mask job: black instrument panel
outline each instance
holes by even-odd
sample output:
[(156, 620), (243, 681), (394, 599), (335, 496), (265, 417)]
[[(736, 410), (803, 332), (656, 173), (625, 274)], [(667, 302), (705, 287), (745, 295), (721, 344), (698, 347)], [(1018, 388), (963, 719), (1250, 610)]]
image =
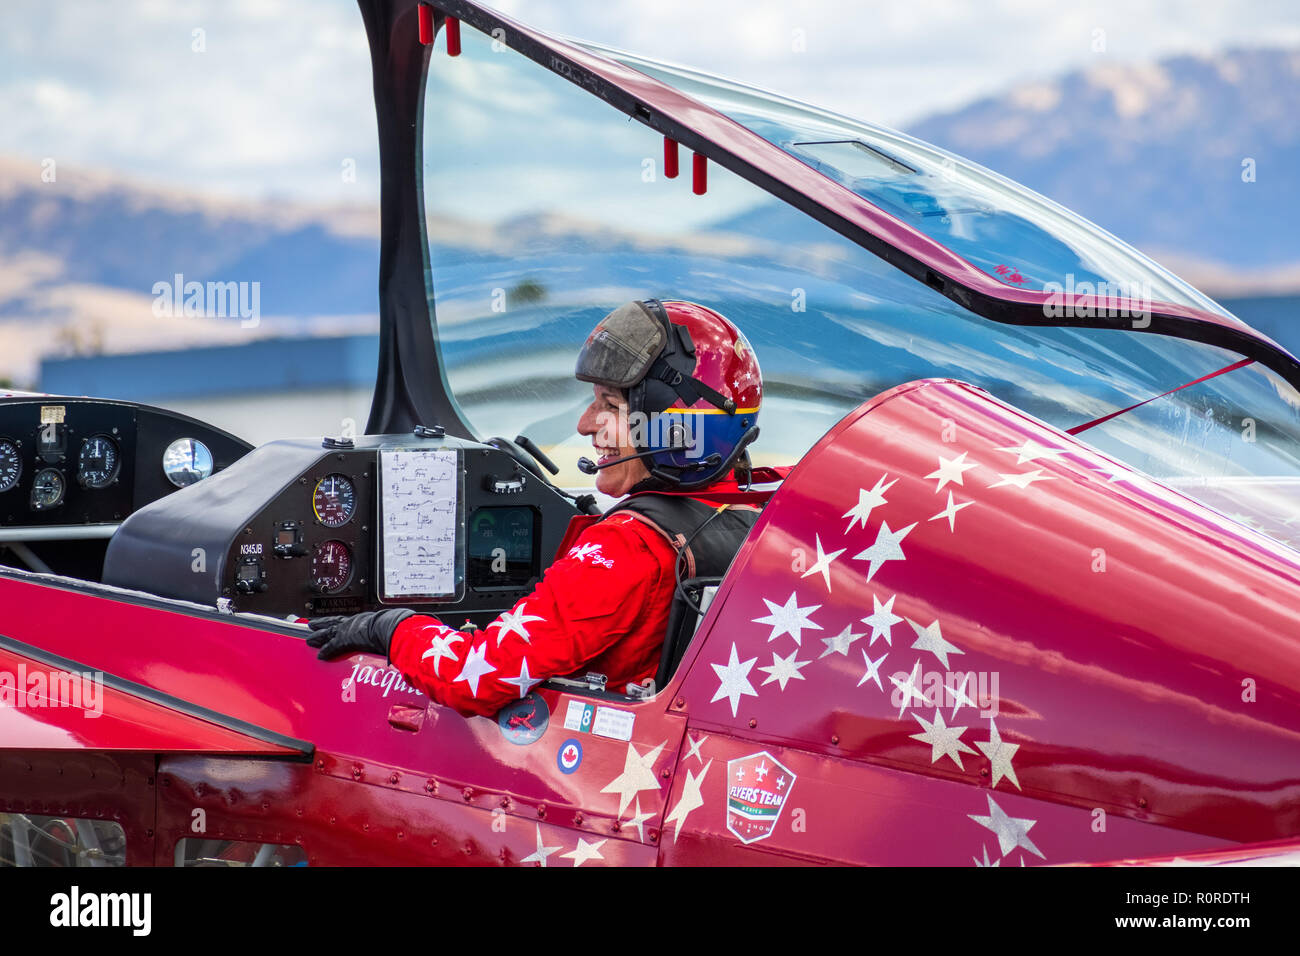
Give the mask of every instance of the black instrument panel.
[(212, 471), (219, 471), (246, 454), (253, 447), (224, 432), (183, 415), (128, 402), (51, 396), (0, 398), (0, 523), (6, 528), (97, 525), (119, 523), (137, 509), (178, 489), (163, 470), (163, 456), (171, 444), (182, 439), (200, 443), (212, 456)]
[(454, 599), (402, 601), (402, 605), (461, 619), (489, 618), (510, 607), (538, 581), (577, 511), (572, 501), (495, 447), (444, 437), (421, 441), (405, 436), (360, 436), (351, 447), (326, 446), (315, 440), (276, 441), (260, 447), (226, 471), (149, 506), (125, 521), (110, 543), (104, 566), (104, 582), (204, 604), (227, 602), (232, 610), (282, 617), (349, 614), (386, 607), (379, 575), (384, 537), (380, 521), (379, 454), (396, 446), (409, 450), (455, 450), (459, 470), (459, 515), (455, 542), (458, 579)]

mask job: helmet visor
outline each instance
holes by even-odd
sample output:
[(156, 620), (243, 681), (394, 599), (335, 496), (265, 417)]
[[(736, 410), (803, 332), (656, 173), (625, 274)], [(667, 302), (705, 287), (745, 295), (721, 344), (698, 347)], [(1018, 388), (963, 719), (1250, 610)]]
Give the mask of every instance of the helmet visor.
[(641, 381), (666, 344), (667, 333), (662, 324), (640, 301), (625, 304), (607, 315), (590, 335), (578, 356), (575, 372), (577, 380), (625, 389)]

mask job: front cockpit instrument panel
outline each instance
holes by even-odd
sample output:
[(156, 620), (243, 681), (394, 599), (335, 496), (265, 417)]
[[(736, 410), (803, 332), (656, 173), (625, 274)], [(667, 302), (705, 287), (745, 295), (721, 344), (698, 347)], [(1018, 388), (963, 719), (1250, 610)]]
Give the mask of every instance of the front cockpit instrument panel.
[[(182, 415), (144, 405), (107, 400), (48, 396), (0, 397), (0, 531), (0, 540), (58, 540), (57, 525), (78, 529), (71, 533), (84, 538), (86, 526), (115, 525), (140, 507), (175, 491), (178, 485), (167, 469), (175, 448), (203, 448), (193, 481), (211, 474), (241, 457), (252, 447), (226, 433)], [(113, 532), (110, 526), (102, 535), (105, 539)]]

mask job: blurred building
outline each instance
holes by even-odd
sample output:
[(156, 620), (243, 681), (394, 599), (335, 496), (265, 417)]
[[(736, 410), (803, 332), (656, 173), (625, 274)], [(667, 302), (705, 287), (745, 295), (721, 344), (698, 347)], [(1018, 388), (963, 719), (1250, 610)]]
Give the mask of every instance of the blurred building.
[(373, 390), (378, 359), (378, 338), (372, 334), (328, 337), (268, 338), (233, 346), (209, 346), (182, 350), (42, 359), (38, 389), (44, 393), (128, 400), (178, 411), (225, 430), (256, 445), (275, 438), (364, 433)]

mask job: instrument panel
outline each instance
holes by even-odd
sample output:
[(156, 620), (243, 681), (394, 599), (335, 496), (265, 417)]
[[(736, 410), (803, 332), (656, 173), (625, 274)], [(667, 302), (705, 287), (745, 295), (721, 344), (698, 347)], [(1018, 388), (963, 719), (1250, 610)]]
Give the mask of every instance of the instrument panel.
[(470, 619), (495, 616), (532, 590), (578, 509), (571, 500), (496, 447), (441, 436), (435, 437), (366, 436), (350, 441), (289, 440), (267, 443), (219, 474), (149, 506), (125, 521), (110, 543), (104, 567), (104, 582), (203, 604), (225, 603), (233, 610), (277, 616), (348, 614), (398, 605)]
[(0, 538), (22, 539), (22, 529), (117, 524), (140, 507), (226, 467), (251, 450), (251, 446), (226, 433), (182, 415), (129, 402), (50, 396), (0, 398)]

